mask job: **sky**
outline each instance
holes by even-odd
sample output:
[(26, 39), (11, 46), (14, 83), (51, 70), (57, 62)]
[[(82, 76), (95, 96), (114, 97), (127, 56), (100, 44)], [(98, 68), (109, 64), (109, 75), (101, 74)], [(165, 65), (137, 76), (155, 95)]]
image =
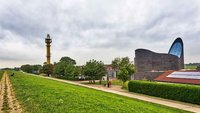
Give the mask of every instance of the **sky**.
[(61, 57), (68, 56), (76, 60), (77, 65), (82, 65), (91, 59), (101, 60), (106, 64), (110, 64), (113, 59), (117, 57), (123, 57), (127, 56), (134, 61), (135, 49), (142, 48), (148, 49), (160, 53), (168, 53), (170, 46), (177, 37), (181, 37), (184, 43), (185, 59), (185, 63), (194, 62), (200, 62), (200, 54), (199, 50), (200, 46), (200, 0), (13, 0), (0, 0), (0, 68), (20, 66), (23, 64), (42, 64), (46, 61), (45, 40), (47, 34), (50, 34), (52, 39), (51, 54), (51, 62), (58, 62)]

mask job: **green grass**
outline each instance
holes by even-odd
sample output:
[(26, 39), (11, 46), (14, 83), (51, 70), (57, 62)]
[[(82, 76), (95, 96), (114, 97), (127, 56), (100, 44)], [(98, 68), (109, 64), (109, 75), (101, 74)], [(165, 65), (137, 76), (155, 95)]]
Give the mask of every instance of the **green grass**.
[(130, 81), (126, 81), (124, 85), (124, 87), (123, 84), (124, 83), (120, 80), (112, 80), (112, 85), (118, 85), (123, 86), (123, 87), (121, 88), (128, 90), (128, 82)]
[(15, 77), (10, 77), (17, 97), (25, 111), (25, 112), (38, 113), (64, 113), (68, 112), (85, 113), (117, 113), (121, 112), (128, 113), (170, 113), (182, 113), (187, 112), (181, 110), (160, 105), (142, 101), (122, 96), (117, 95), (96, 90), (82, 87), (69, 84), (56, 81), (38, 77), (29, 75), (19, 72), (15, 72)]
[(1, 79), (3, 75), (4, 71), (0, 70), (0, 82), (1, 80)]
[(112, 80), (112, 85), (118, 85), (122, 86), (123, 84), (124, 83), (120, 80)]
[(195, 69), (196, 71), (197, 66), (189, 65), (185, 65), (185, 69)]
[[(113, 85), (123, 86), (123, 82), (120, 80), (112, 80), (111, 83)], [(101, 84), (98, 82), (92, 83), (86, 82), (81, 83), (83, 84), (89, 84), (102, 85), (107, 83), (107, 81), (102, 81)], [(125, 81), (124, 87), (121, 88), (128, 90), (128, 83), (130, 81), (127, 81), (126, 83)]]

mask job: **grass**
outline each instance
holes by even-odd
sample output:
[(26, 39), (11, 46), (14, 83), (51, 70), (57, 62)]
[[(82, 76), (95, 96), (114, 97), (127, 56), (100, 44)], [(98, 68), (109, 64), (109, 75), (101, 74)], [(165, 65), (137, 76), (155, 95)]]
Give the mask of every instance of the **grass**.
[(185, 65), (185, 69), (192, 69), (196, 70), (197, 68), (197, 66), (189, 65)]
[[(120, 80), (112, 80), (111, 83), (113, 85), (123, 86), (122, 88), (128, 90), (128, 82), (130, 81), (125, 82), (124, 87), (123, 84), (124, 83)], [(107, 83), (107, 81), (102, 81), (102, 83), (101, 84), (98, 82), (92, 83), (86, 82), (81, 83), (83, 84), (93, 84), (98, 85), (102, 85)]]
[(4, 71), (0, 70), (0, 82), (1, 80), (1, 79), (3, 75)]
[(118, 85), (122, 86), (123, 84), (124, 83), (120, 80), (112, 80), (112, 85)]
[(112, 83), (112, 85), (118, 85), (122, 86), (122, 89), (124, 89), (128, 90), (128, 82), (130, 81), (126, 81), (124, 84), (124, 85), (123, 87), (123, 82), (120, 80), (113, 80)]
[(82, 87), (69, 84), (56, 81), (38, 77), (29, 75), (19, 72), (15, 72), (15, 77), (10, 77), (17, 97), (25, 111), (25, 112), (36, 113), (64, 113), (68, 112), (85, 113), (120, 113), (118, 112), (130, 113), (132, 112), (137, 113), (185, 113), (186, 111), (181, 110), (157, 104), (142, 101), (135, 99), (130, 98), (109, 93), (104, 92), (92, 89)]

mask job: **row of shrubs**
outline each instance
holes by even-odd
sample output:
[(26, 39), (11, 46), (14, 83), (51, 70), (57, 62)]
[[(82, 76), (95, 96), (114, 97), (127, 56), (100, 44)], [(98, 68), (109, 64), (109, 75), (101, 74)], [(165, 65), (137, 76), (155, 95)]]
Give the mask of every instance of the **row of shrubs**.
[(169, 99), (185, 102), (196, 104), (200, 105), (200, 86), (191, 85), (181, 84), (176, 84), (162, 83), (146, 81), (139, 81), (135, 80), (137, 81), (130, 81), (128, 84), (128, 90), (131, 92), (146, 94), (147, 95), (159, 97)]

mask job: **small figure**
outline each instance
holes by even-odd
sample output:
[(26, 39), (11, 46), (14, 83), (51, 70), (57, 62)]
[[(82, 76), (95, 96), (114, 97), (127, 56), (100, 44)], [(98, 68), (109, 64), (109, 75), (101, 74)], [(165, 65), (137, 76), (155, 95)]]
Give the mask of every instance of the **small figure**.
[(14, 73), (12, 73), (11, 76), (14, 76)]
[(110, 80), (109, 83), (110, 87), (112, 83), (111, 82)]
[(110, 81), (107, 82), (107, 86), (109, 89), (110, 86), (110, 82), (109, 84)]

